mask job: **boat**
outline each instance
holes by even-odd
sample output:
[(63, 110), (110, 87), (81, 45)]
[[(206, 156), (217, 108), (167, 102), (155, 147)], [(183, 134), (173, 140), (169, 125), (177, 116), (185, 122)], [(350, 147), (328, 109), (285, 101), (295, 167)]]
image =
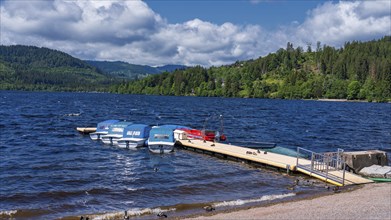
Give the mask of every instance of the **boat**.
[(85, 134), (89, 134), (95, 132), (96, 132), (97, 127), (96, 129), (96, 127), (77, 127), (76, 130), (80, 132), (78, 133)]
[(178, 125), (163, 125), (161, 126), (154, 126), (150, 131), (149, 137), (148, 140), (148, 147), (151, 152), (156, 153), (168, 153), (173, 151), (175, 143), (174, 134), (174, 130), (181, 128), (186, 128), (186, 127)]
[(226, 140), (226, 136), (223, 134), (221, 134), (221, 136), (219, 131), (209, 130), (201, 129), (203, 130), (184, 128), (182, 128), (178, 130), (181, 130), (185, 132), (186, 132), (188, 140), (189, 139), (195, 139), (209, 141), (215, 142), (215, 141), (219, 142), (220, 141), (224, 141)]
[(97, 124), (96, 131), (89, 134), (91, 139), (94, 140), (100, 140), (101, 138), (101, 136), (106, 135), (108, 134), (109, 126), (112, 124), (119, 122), (119, 120), (106, 120)]
[(300, 153), (298, 154), (297, 150), (294, 150), (286, 147), (276, 146), (275, 147), (269, 148), (263, 148), (263, 151), (279, 154), (293, 157), (297, 157), (297, 156), (301, 158), (306, 158), (306, 155)]
[(391, 182), (391, 178), (377, 178), (371, 177), (369, 178), (367, 178), (376, 182)]
[(123, 148), (129, 149), (132, 148), (142, 147), (144, 146), (147, 139), (148, 139), (151, 128), (149, 125), (141, 124), (132, 124), (124, 128), (123, 133), (123, 137), (118, 140), (117, 142), (118, 147)]
[[(213, 115), (205, 119), (204, 125), (202, 130), (194, 131), (190, 131), (190, 135), (192, 133), (200, 134), (201, 136), (201, 140), (207, 141), (218, 142), (222, 141), (226, 141), (227, 138), (226, 137), (224, 134), (224, 130), (223, 115), (215, 116), (217, 115)], [(216, 120), (220, 122), (220, 129), (218, 130), (214, 130), (206, 129), (208, 122), (212, 121), (216, 121)]]
[[(220, 129), (219, 131), (215, 130), (206, 129), (207, 123), (212, 119), (216, 118), (215, 116), (211, 116), (205, 119), (204, 127), (201, 130), (189, 128), (183, 128), (177, 129), (186, 133), (186, 139), (194, 139), (208, 141), (215, 142), (226, 141), (226, 137), (223, 132), (224, 128), (223, 123), (223, 116), (219, 115), (217, 119), (220, 121)], [(183, 133), (178, 131), (178, 136), (180, 132), (181, 133)]]
[(117, 145), (117, 141), (124, 136), (123, 135), (124, 128), (134, 123), (131, 122), (121, 121), (110, 125), (109, 128), (108, 133), (105, 135), (101, 136), (101, 139), (103, 143), (113, 145)]
[(276, 143), (268, 142), (260, 142), (250, 141), (252, 142), (244, 141), (235, 141), (235, 144), (242, 146), (245, 146), (246, 148), (259, 149), (263, 150), (266, 149), (271, 149), (276, 147), (277, 145)]
[(305, 158), (306, 157), (305, 155), (300, 153), (298, 154), (297, 150), (294, 150), (290, 148), (286, 147), (279, 146), (278, 147), (276, 143), (268, 142), (260, 142), (250, 141), (252, 142), (246, 141), (236, 141), (232, 144), (242, 146), (246, 148), (249, 148), (257, 150), (284, 155), (289, 156), (296, 157), (297, 155), (301, 158)]

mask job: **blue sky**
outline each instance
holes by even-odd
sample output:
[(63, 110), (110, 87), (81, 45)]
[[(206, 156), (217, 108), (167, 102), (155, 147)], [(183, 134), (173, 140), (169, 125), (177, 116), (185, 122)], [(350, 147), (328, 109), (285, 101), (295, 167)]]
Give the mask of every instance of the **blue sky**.
[(335, 47), (342, 47), (346, 41), (366, 41), (380, 38), (386, 35), (391, 35), (391, 0), (345, 1), (326, 1), (224, 0), (212, 1), (202, 0), (196, 1), (144, 0), (0, 0), (0, 44), (5, 45), (20, 44), (51, 48), (66, 52), (77, 58), (93, 60), (121, 61), (152, 66), (169, 64), (200, 65), (207, 67), (228, 64), (241, 60), (255, 59), (286, 47), (287, 42), (292, 42), (294, 47), (300, 46), (304, 48), (309, 44), (315, 46), (317, 41)]
[(147, 0), (146, 3), (154, 10), (164, 17), (171, 23), (180, 23), (197, 18), (218, 24), (222, 24), (226, 22), (243, 25), (250, 24), (256, 24), (261, 25), (265, 28), (272, 29), (282, 25), (289, 25), (290, 23), (295, 21), (300, 22), (304, 21), (307, 12), (319, 5), (328, 1), (314, 0), (273, 0), (254, 1), (238, 0), (227, 0), (229, 1), (219, 0), (212, 1), (204, 0), (178, 0), (174, 1), (166, 0)]

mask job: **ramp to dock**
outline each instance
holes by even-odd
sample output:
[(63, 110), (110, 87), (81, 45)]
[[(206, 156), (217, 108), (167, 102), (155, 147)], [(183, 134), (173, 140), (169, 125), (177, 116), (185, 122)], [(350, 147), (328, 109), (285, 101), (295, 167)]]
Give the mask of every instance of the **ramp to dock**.
[(315, 164), (323, 169), (313, 169), (314, 165), (314, 161), (312, 160), (300, 158), (274, 153), (243, 147), (227, 144), (198, 140), (178, 140), (177, 142), (185, 148), (191, 148), (203, 152), (208, 152), (212, 154), (219, 154), (228, 157), (240, 158), (241, 159), (266, 165), (282, 169), (286, 169), (288, 171), (299, 172), (332, 184), (340, 186), (347, 185), (370, 183), (373, 181), (348, 172), (342, 172), (329, 166), (327, 162), (321, 166)]

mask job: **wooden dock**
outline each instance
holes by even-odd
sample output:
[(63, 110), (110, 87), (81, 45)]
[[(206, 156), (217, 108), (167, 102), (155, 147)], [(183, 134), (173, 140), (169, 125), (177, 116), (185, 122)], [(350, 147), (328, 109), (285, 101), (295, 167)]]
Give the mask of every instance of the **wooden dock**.
[(221, 155), (226, 158), (229, 157), (236, 158), (247, 161), (251, 163), (257, 163), (285, 170), (288, 172), (299, 172), (332, 184), (339, 186), (359, 184), (372, 183), (373, 181), (348, 172), (343, 172), (340, 170), (334, 170), (330, 167), (326, 166), (328, 172), (316, 172), (310, 169), (311, 165), (311, 160), (300, 158), (274, 153), (243, 147), (220, 143), (198, 140), (179, 140), (178, 144), (182, 145), (185, 149), (192, 149), (196, 151), (207, 153), (214, 155)]

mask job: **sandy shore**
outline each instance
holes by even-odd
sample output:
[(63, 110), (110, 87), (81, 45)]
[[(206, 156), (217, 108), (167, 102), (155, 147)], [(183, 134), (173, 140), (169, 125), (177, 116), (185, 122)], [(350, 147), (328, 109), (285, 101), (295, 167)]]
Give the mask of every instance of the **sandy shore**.
[(348, 191), (311, 199), (281, 203), (269, 206), (252, 208), (238, 211), (222, 213), (215, 213), (211, 212), (206, 216), (200, 216), (193, 218), (187, 218), (192, 220), (211, 219), (220, 219), (224, 220), (229, 219), (293, 219), (348, 219), (391, 219), (391, 183), (374, 183), (365, 185), (361, 188), (352, 191)]

